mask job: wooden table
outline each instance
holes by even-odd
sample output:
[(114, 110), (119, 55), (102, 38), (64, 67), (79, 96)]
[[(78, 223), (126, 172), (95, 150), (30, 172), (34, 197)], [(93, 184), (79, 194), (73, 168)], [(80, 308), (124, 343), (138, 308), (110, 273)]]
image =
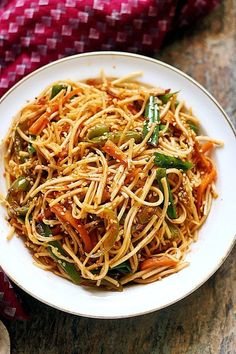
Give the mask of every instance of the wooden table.
[[(117, 353), (196, 354), (231, 354), (236, 353), (236, 247), (223, 265), (202, 287), (180, 302), (160, 311), (140, 317), (120, 320), (97, 320), (78, 317), (60, 312), (43, 304), (23, 293), (22, 297), (29, 309), (31, 320), (26, 322), (7, 323), (10, 334), (13, 354), (42, 354)], [(189, 74), (208, 89), (225, 109), (232, 121), (236, 122), (236, 0), (225, 0), (211, 15), (193, 28), (177, 35), (174, 41), (166, 46), (158, 58), (177, 67)]]

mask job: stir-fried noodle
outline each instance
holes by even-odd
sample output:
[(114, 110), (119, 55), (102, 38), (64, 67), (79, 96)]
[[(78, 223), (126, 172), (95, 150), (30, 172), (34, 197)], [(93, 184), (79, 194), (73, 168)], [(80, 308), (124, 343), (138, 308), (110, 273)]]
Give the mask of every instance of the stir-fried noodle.
[(136, 74), (116, 79), (107, 79), (103, 72), (100, 79), (89, 79), (85, 82), (60, 81), (49, 86), (33, 101), (22, 109), (15, 121), (6, 140), (5, 170), (9, 189), (5, 203), (8, 210), (10, 224), (25, 242), (38, 266), (51, 271), (78, 284), (122, 289), (122, 285), (132, 282), (141, 283), (150, 283), (178, 271), (187, 265), (184, 259), (191, 242), (196, 239), (199, 229), (208, 216), (213, 198), (218, 197), (215, 188), (216, 168), (208, 153), (221, 142), (199, 135), (199, 122), (184, 102), (178, 101), (178, 94), (165, 89), (148, 87), (134, 80)]

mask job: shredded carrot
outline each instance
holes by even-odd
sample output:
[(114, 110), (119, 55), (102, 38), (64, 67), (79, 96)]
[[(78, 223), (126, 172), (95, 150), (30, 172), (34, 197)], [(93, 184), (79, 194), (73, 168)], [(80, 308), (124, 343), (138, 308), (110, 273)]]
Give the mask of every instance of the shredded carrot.
[(50, 219), (53, 214), (52, 214), (51, 210), (47, 209), (45, 210), (38, 215), (37, 220), (39, 221), (43, 221), (43, 218)]
[(110, 200), (111, 195), (109, 191), (106, 189), (103, 191), (102, 198), (102, 203), (104, 203)]
[(57, 111), (59, 107), (58, 102), (54, 102), (46, 111), (46, 112), (39, 117), (32, 125), (29, 129), (29, 133), (35, 135), (40, 134), (50, 121), (49, 119), (50, 115)]
[(64, 158), (68, 155), (68, 146), (65, 146), (58, 154), (59, 160), (63, 159)]
[(70, 124), (66, 123), (63, 124), (63, 126), (62, 124), (60, 129), (62, 133), (64, 132), (68, 133), (70, 129)]
[(47, 112), (46, 112), (38, 118), (32, 125), (29, 129), (29, 133), (35, 135), (40, 134), (42, 130), (46, 127), (49, 122), (48, 115), (49, 117), (49, 113)]
[(210, 166), (210, 162), (208, 160), (201, 151), (201, 149), (198, 143), (196, 143), (195, 146), (195, 161), (193, 161), (201, 165), (202, 168), (205, 169), (209, 170)]
[(151, 268), (166, 267), (172, 267), (176, 265), (177, 264), (177, 260), (174, 260), (166, 256), (161, 256), (163, 257), (157, 258), (153, 257), (145, 260), (140, 264), (140, 270), (143, 270)]
[(138, 111), (135, 107), (134, 104), (128, 104), (128, 106), (127, 106), (130, 112), (134, 115), (138, 113)]
[(63, 210), (65, 209), (62, 205), (58, 204), (55, 204), (55, 205), (51, 207), (51, 211), (61, 220), (67, 223), (68, 223), (76, 229), (80, 235), (84, 243), (84, 248), (86, 252), (90, 252), (91, 251), (93, 247), (91, 239), (89, 234), (84, 226), (80, 222), (80, 221), (74, 218), (69, 210)]
[(103, 147), (103, 151), (107, 153), (107, 154), (111, 156), (116, 160), (120, 161), (124, 166), (127, 166), (127, 157), (125, 153), (115, 144), (110, 140), (107, 140), (107, 141)]
[(213, 165), (211, 165), (211, 167), (210, 172), (204, 175), (200, 185), (197, 190), (197, 208), (200, 213), (201, 204), (202, 206), (204, 192), (205, 192), (208, 186), (209, 185), (215, 180), (217, 173), (216, 175), (216, 171)]
[(208, 152), (210, 150), (214, 147), (214, 144), (212, 142), (208, 142), (204, 144), (201, 146), (201, 152), (204, 153)]
[(95, 247), (98, 241), (98, 237), (97, 232), (96, 230), (92, 230), (90, 233), (90, 236), (93, 247)]
[(131, 182), (135, 177), (135, 176), (141, 172), (141, 168), (136, 168), (138, 169), (134, 170), (127, 174), (127, 178), (126, 176), (124, 183), (125, 185), (129, 185)]
[[(35, 135), (36, 135), (40, 134), (50, 121), (49, 116), (50, 118), (50, 115), (57, 111), (59, 109), (59, 105), (58, 101), (54, 102), (53, 102), (51, 106), (47, 109), (47, 111), (38, 118), (32, 125), (29, 129), (29, 133)], [(63, 104), (75, 95), (80, 92), (81, 92), (81, 88), (76, 88), (70, 92), (65, 96), (64, 96), (62, 100), (62, 104)]]
[(164, 115), (163, 122), (167, 122), (171, 123), (175, 121), (174, 118), (174, 113), (173, 115), (172, 111), (169, 110), (165, 116)]
[(53, 227), (52, 230), (52, 235), (54, 236), (59, 234), (63, 231), (62, 230), (60, 225), (57, 225)]

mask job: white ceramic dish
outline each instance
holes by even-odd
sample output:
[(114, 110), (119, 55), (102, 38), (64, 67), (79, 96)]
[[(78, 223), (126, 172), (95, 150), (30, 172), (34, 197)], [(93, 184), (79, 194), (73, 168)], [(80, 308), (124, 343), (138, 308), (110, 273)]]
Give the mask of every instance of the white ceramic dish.
[[(66, 312), (89, 317), (100, 318), (119, 318), (139, 315), (163, 308), (181, 299), (195, 290), (209, 278), (220, 266), (229, 253), (235, 241), (236, 190), (232, 186), (233, 178), (236, 174), (235, 154), (236, 150), (235, 133), (224, 111), (210, 94), (195, 81), (180, 71), (164, 63), (145, 57), (126, 53), (112, 52), (98, 52), (73, 56), (50, 64), (34, 72), (22, 80), (9, 91), (0, 101), (0, 115), (1, 119), (0, 140), (5, 137), (14, 115), (29, 99), (33, 99), (45, 86), (54, 81), (61, 79), (83, 80), (89, 78), (98, 76), (100, 69), (104, 69), (108, 76), (119, 77), (134, 71), (143, 71), (142, 81), (149, 84), (170, 88), (174, 91), (181, 90), (180, 95), (193, 109), (195, 115), (199, 117), (206, 132), (209, 136), (225, 141), (225, 147), (217, 150), (215, 157), (218, 171), (217, 189), (220, 197), (214, 202), (210, 215), (201, 230), (198, 241), (192, 245), (191, 252), (186, 256), (191, 265), (178, 273), (170, 276), (158, 282), (147, 285), (135, 285), (125, 288), (123, 292), (103, 292), (77, 286), (50, 273), (44, 271), (33, 265), (33, 261), (31, 256), (21, 240), (15, 237), (10, 241), (5, 240), (9, 230), (4, 207), (0, 207), (0, 264), (11, 279), (28, 293), (43, 302)], [(2, 193), (6, 193), (5, 183), (3, 175), (3, 166), (1, 157), (0, 176), (0, 189)]]

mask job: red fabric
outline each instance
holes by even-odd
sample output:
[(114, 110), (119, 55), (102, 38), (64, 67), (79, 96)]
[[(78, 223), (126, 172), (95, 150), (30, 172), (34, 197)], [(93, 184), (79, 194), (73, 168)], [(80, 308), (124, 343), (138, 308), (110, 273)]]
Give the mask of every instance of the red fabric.
[(0, 267), (0, 316), (4, 316), (6, 318), (11, 319), (15, 318), (17, 319), (24, 320), (28, 318), (28, 317), (24, 311), (20, 301), (15, 293), (15, 292), (11, 284)]
[[(202, 16), (207, 14), (220, 2), (217, 0), (94, 0), (0, 0), (0, 96), (6, 92), (10, 87), (25, 75), (45, 64), (63, 57), (88, 51), (105, 50), (116, 50), (150, 54), (158, 52), (166, 36), (169, 32), (192, 23)], [(26, 316), (17, 297), (10, 283), (0, 268), (0, 315), (10, 318), (26, 319)]]
[(118, 50), (139, 53), (153, 54), (158, 51), (169, 31), (191, 23), (201, 16), (207, 14), (220, 0), (111, 0), (15, 0), (0, 0), (0, 96), (22, 77), (41, 66), (59, 58), (82, 52), (100, 50)]

